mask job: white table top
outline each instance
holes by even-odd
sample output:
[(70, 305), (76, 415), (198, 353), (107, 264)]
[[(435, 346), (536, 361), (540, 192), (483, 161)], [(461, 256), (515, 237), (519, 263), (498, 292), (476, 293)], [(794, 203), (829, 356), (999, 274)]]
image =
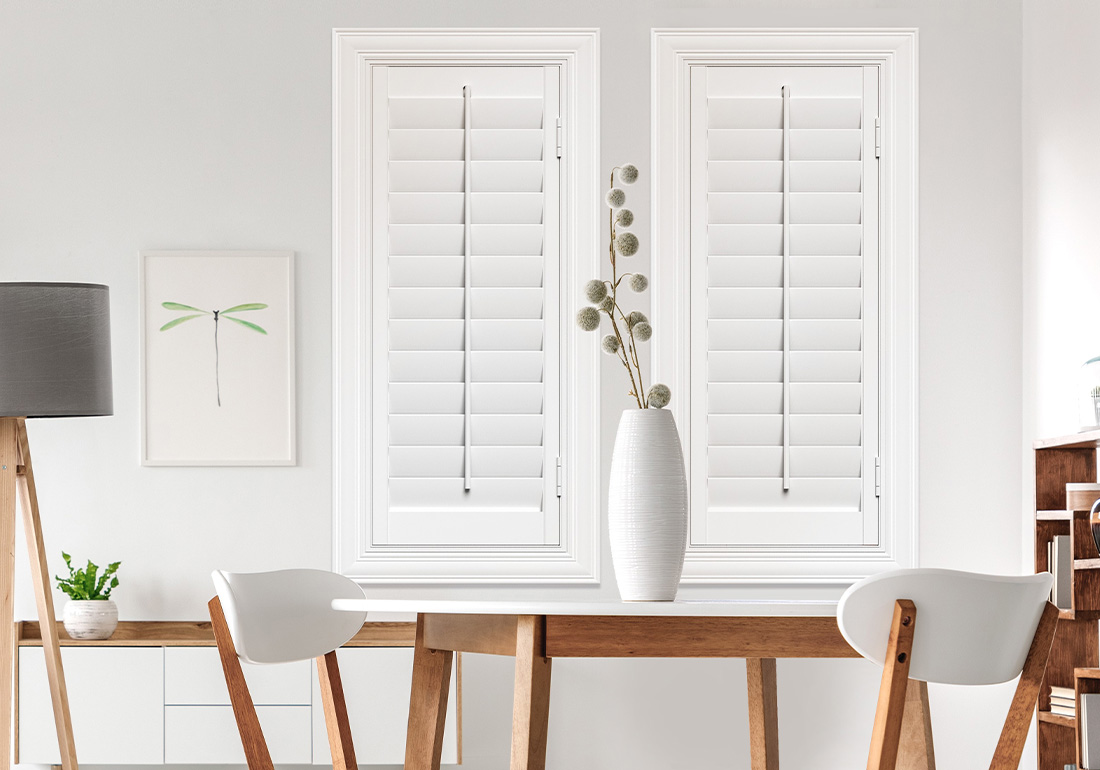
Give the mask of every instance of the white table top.
[(837, 605), (836, 601), (755, 601), (749, 600), (727, 601), (626, 602), (498, 601), (389, 599), (365, 599), (333, 600), (333, 610), (368, 612), (368, 621), (371, 613), (400, 614), (467, 614), (633, 616), (719, 617), (789, 616), (800, 617), (835, 617)]

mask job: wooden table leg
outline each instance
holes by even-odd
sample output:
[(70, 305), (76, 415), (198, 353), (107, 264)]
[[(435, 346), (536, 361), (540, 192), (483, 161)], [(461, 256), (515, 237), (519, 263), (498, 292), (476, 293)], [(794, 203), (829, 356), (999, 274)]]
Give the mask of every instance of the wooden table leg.
[(778, 752), (778, 720), (776, 662), (775, 658), (748, 658), (746, 664), (751, 766), (752, 770), (779, 770)]
[(412, 685), (405, 760), (405, 770), (439, 770), (440, 766), (452, 664), (454, 653), (449, 651), (427, 649), (424, 644), (424, 614), (419, 614), (415, 639)]
[(0, 419), (0, 769), (9, 770), (11, 756), (14, 661), (15, 657), (14, 614), (14, 589), (16, 526), (16, 470), (18, 459), (15, 419)]
[(511, 770), (545, 770), (551, 672), (551, 660), (545, 657), (545, 618), (541, 616), (520, 616), (517, 621), (513, 729), (511, 752)]
[(935, 770), (935, 764), (927, 683), (910, 679), (907, 687), (899, 754), (896, 770)]

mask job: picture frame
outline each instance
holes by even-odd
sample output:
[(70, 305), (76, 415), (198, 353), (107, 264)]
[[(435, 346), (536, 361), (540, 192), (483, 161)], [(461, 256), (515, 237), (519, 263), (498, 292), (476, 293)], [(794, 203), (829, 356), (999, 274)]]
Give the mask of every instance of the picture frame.
[(294, 253), (289, 251), (159, 250), (141, 252), (140, 325), (141, 392), (141, 464), (147, 466), (291, 466), (296, 464)]

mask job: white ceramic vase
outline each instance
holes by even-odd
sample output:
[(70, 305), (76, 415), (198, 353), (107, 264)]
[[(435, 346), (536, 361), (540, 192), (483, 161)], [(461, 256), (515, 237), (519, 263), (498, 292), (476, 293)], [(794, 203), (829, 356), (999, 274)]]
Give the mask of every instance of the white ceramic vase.
[(65, 606), (63, 616), (64, 627), (72, 639), (106, 640), (112, 635), (118, 624), (118, 610), (114, 600), (70, 600)]
[(670, 601), (675, 599), (683, 567), (687, 534), (687, 494), (683, 452), (672, 413), (663, 409), (626, 409), (620, 421), (611, 464), (608, 509), (608, 524), (613, 563), (620, 596), (625, 601)]

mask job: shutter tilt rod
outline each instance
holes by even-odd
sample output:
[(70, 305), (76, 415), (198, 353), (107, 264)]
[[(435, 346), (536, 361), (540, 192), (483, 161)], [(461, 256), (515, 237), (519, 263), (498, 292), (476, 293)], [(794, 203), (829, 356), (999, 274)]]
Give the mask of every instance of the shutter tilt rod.
[(464, 293), (463, 297), (464, 319), (464, 473), (464, 491), (470, 491), (472, 487), (472, 394), (471, 389), (472, 357), (472, 332), (471, 311), (472, 295), (471, 258), (472, 246), (471, 223), (471, 167), (471, 106), (469, 86), (463, 86), (464, 116), (464, 260)]
[(782, 488), (785, 493), (790, 489), (790, 294), (790, 195), (789, 172), (790, 148), (789, 110), (790, 89), (783, 85), (782, 90), (782, 238), (783, 248), (782, 263), (782, 361), (783, 383), (782, 405), (783, 415), (782, 438), (783, 444), (782, 455), (783, 482)]

